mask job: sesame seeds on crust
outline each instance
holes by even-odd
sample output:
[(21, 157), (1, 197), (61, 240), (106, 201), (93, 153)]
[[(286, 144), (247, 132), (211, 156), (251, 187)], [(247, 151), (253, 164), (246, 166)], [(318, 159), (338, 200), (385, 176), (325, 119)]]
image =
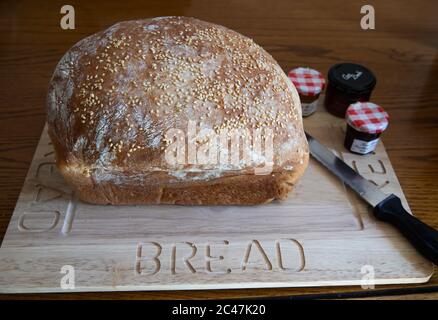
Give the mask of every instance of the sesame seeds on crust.
[[(66, 117), (62, 112), (69, 112), (71, 128), (69, 132), (76, 136), (72, 139), (61, 139), (61, 143), (70, 144), (64, 148), (72, 150), (80, 157), (107, 165), (121, 165), (134, 157), (154, 166), (161, 165), (162, 150), (166, 143), (163, 134), (169, 128), (178, 127), (185, 130), (188, 121), (193, 120), (217, 132), (221, 130), (272, 128), (279, 145), (291, 139), (302, 139), (295, 123), (302, 120), (298, 111), (299, 105), (288, 88), (287, 78), (279, 73), (278, 67), (272, 57), (250, 39), (226, 28), (191, 18), (179, 17), (123, 22), (93, 36), (90, 40), (96, 47), (92, 50), (83, 48), (80, 44), (70, 50), (77, 53), (75, 59), (68, 62), (72, 71), (66, 76), (55, 77), (52, 86), (65, 86), (68, 81), (73, 83), (72, 94), (61, 110), (61, 106), (49, 103), (49, 110), (54, 112), (49, 118), (53, 122)], [(73, 144), (82, 136), (97, 143)], [(58, 132), (57, 136), (61, 138), (64, 133)]]

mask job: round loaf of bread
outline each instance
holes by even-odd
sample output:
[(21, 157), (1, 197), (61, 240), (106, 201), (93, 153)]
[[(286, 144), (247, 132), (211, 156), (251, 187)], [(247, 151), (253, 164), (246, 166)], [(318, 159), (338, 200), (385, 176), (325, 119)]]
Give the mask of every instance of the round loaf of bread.
[(56, 67), (48, 90), (48, 130), (55, 151), (58, 168), (78, 197), (84, 201), (97, 204), (174, 204), (197, 205), (245, 205), (265, 203), (275, 199), (284, 199), (303, 173), (308, 163), (308, 148), (303, 129), (299, 97), (293, 85), (273, 58), (250, 39), (225, 27), (187, 17), (160, 17), (154, 19), (120, 22), (105, 30), (81, 40), (66, 53)]

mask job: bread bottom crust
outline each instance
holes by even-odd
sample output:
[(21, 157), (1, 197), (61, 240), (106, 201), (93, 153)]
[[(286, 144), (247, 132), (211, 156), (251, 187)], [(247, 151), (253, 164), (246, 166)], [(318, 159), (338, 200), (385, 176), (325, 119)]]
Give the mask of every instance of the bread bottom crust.
[(222, 177), (210, 180), (175, 183), (157, 183), (161, 177), (146, 178), (139, 182), (127, 182), (121, 183), (111, 179), (97, 182), (91, 177), (60, 168), (65, 179), (74, 189), (78, 198), (83, 201), (94, 204), (107, 205), (173, 204), (178, 205), (252, 205), (268, 203), (276, 199), (284, 200), (304, 173), (309, 158), (305, 158), (301, 165), (295, 167), (293, 171), (285, 171), (262, 175), (246, 174)]

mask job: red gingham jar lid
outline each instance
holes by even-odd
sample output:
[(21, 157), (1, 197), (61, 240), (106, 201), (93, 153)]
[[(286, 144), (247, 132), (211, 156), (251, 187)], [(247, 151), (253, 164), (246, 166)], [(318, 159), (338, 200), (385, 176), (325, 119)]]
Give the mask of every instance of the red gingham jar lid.
[(387, 127), (389, 123), (389, 116), (385, 110), (381, 107), (371, 102), (357, 102), (350, 105), (346, 112), (346, 120), (348, 124), (358, 131), (366, 133), (374, 134), (383, 132)]
[(321, 93), (324, 88), (325, 84), (325, 80), (323, 75), (319, 71), (308, 68), (301, 67), (290, 70), (288, 74), (289, 79), (293, 82), (299, 94), (306, 96), (315, 96)]

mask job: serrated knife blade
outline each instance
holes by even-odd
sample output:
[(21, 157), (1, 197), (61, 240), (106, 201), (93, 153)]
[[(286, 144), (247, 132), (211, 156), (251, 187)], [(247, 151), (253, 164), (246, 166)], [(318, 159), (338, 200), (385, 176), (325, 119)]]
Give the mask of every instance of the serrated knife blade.
[(376, 218), (391, 224), (399, 230), (423, 256), (438, 265), (438, 231), (413, 216), (403, 208), (400, 198), (393, 194), (388, 195), (377, 189), (379, 188), (363, 177), (327, 148), (306, 132), (311, 155), (358, 194), (364, 200), (373, 207), (373, 212)]
[(306, 132), (306, 136), (309, 144), (310, 153), (316, 160), (322, 164), (346, 184), (353, 189), (356, 193), (373, 207), (374, 207), (389, 196), (381, 191), (372, 183), (363, 177), (327, 148)]

